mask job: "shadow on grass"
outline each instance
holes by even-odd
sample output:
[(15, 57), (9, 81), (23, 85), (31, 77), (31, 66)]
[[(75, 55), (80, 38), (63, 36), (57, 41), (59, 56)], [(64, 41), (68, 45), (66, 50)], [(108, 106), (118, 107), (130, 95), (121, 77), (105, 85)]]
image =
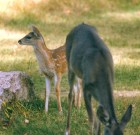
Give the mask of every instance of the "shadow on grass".
[(45, 107), (44, 100), (40, 99), (39, 97), (35, 97), (33, 100), (26, 102), (28, 101), (23, 101), (22, 103), (24, 107), (28, 110), (37, 111), (44, 111), (44, 105)]

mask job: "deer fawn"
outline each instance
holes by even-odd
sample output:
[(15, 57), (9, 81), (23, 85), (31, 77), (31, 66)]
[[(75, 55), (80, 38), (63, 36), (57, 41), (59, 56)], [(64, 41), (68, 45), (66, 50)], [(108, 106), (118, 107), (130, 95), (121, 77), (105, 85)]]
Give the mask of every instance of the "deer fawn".
[[(45, 107), (45, 111), (48, 112), (48, 105), (50, 92), (51, 86), (50, 88), (51, 84), (50, 83), (52, 79), (54, 79), (54, 83), (56, 92), (58, 108), (58, 111), (61, 112), (62, 110), (60, 96), (60, 84), (62, 76), (62, 74), (66, 72), (67, 70), (67, 66), (65, 52), (65, 46), (62, 46), (56, 49), (52, 50), (51, 50), (46, 47), (44, 39), (42, 35), (38, 29), (34, 26), (32, 26), (32, 32), (31, 32), (24, 37), (20, 40), (18, 42), (19, 44), (24, 45), (32, 45), (34, 49), (35, 54), (39, 65), (39, 67), (41, 71), (45, 76), (46, 82), (46, 92)], [(79, 89), (78, 95), (80, 98), (80, 91)], [(80, 106), (80, 101), (78, 101), (78, 106)], [(75, 83), (77, 87), (79, 85)], [(78, 99), (80, 99), (79, 97)]]
[(95, 128), (95, 134), (98, 135), (100, 134), (100, 123), (94, 120), (91, 102), (91, 98), (92, 96), (99, 102), (99, 106), (97, 110), (97, 114), (98, 118), (105, 126), (104, 135), (123, 135), (123, 130), (129, 120), (130, 120), (132, 111), (132, 105), (130, 105), (122, 118), (121, 122), (119, 123), (118, 123), (114, 109), (113, 98), (113, 93), (112, 91), (113, 87), (113, 83), (114, 73), (112, 56), (109, 50), (97, 33), (95, 28), (89, 25), (82, 23), (74, 28), (68, 35), (66, 39), (66, 57), (68, 64), (68, 78), (70, 87), (69, 98), (69, 104), (67, 121), (67, 125), (65, 134), (68, 135), (70, 134), (70, 115), (72, 107), (72, 95), (75, 76), (77, 76), (82, 79), (83, 88), (83, 92), (86, 109), (88, 114), (90, 129), (90, 134), (93, 135), (93, 128)]

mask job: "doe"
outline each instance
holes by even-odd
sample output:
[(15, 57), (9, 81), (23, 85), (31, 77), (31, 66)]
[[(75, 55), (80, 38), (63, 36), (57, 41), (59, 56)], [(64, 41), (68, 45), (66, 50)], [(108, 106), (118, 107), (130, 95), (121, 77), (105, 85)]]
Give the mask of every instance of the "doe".
[(114, 72), (112, 56), (108, 48), (99, 36), (95, 28), (89, 25), (82, 23), (74, 28), (67, 36), (66, 41), (66, 57), (68, 64), (68, 79), (70, 87), (69, 96), (69, 104), (67, 120), (67, 125), (65, 134), (68, 135), (70, 134), (70, 117), (72, 106), (72, 95), (75, 77), (76, 76), (77, 76), (82, 79), (83, 88), (83, 92), (85, 104), (88, 115), (89, 122), (90, 128), (90, 134), (93, 135), (93, 128), (95, 128), (95, 134), (98, 135), (100, 134), (100, 127), (99, 120), (96, 124), (95, 117), (93, 117), (93, 112), (91, 102), (91, 97), (93, 97), (98, 101), (99, 105), (97, 110), (97, 114), (98, 118), (105, 126), (104, 133), (104, 135), (123, 135), (123, 130), (129, 120), (130, 120), (132, 112), (132, 105), (129, 105), (128, 109), (127, 110), (123, 116), (121, 121), (120, 124), (117, 120), (116, 115), (114, 110), (113, 95), (112, 88), (113, 90), (113, 84)]
[[(62, 110), (60, 96), (60, 84), (62, 76), (67, 70), (67, 66), (65, 52), (65, 46), (62, 46), (56, 49), (51, 50), (46, 47), (44, 39), (43, 37), (39, 30), (34, 26), (32, 26), (32, 31), (24, 37), (18, 41), (19, 44), (24, 45), (29, 45), (33, 46), (36, 57), (41, 71), (45, 76), (46, 84), (46, 88), (45, 111), (48, 112), (48, 105), (50, 93), (51, 85), (51, 80), (54, 79), (54, 82), (57, 99), (58, 109), (59, 112), (63, 111)], [(78, 92), (78, 106), (80, 106), (80, 95), (81, 95), (79, 87), (79, 79), (76, 80), (78, 81), (74, 82)]]

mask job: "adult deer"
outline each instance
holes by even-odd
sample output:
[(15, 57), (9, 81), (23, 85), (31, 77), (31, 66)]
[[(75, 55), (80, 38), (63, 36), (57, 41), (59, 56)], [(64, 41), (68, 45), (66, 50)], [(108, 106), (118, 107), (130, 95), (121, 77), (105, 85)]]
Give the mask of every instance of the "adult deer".
[(99, 102), (99, 106), (97, 110), (97, 115), (99, 119), (105, 126), (104, 135), (123, 135), (123, 130), (128, 121), (130, 120), (131, 116), (132, 109), (132, 105), (130, 105), (122, 118), (121, 122), (119, 124), (118, 122), (115, 114), (113, 100), (113, 95), (112, 91), (113, 87), (113, 80), (114, 76), (112, 55), (111, 54), (108, 48), (99, 36), (95, 28), (89, 25), (82, 23), (74, 28), (68, 35), (66, 39), (66, 57), (68, 64), (68, 79), (70, 87), (69, 96), (69, 104), (67, 122), (66, 133), (64, 134), (69, 135), (70, 133), (70, 117), (72, 106), (72, 95), (75, 76), (77, 76), (82, 79), (83, 87), (83, 92), (85, 104), (87, 111), (89, 120), (90, 130), (90, 134), (92, 135), (93, 133), (93, 128), (95, 128), (95, 134), (98, 135), (100, 134), (100, 126), (99, 122), (98, 125), (95, 120), (94, 120), (91, 102), (91, 98), (92, 96)]
[[(34, 52), (36, 56), (39, 66), (39, 67), (41, 71), (45, 76), (46, 82), (46, 92), (45, 107), (45, 111), (48, 112), (48, 106), (49, 98), (50, 94), (51, 84), (50, 85), (52, 79), (54, 79), (54, 82), (57, 99), (58, 109), (59, 112), (63, 111), (62, 110), (60, 96), (60, 84), (62, 76), (67, 70), (67, 66), (65, 52), (65, 46), (62, 46), (56, 49), (52, 50), (48, 49), (46, 45), (43, 37), (39, 30), (34, 26), (32, 26), (32, 31), (20, 40), (18, 42), (19, 44), (24, 45), (32, 45), (34, 49)], [(79, 99), (78, 106), (80, 106), (80, 89), (78, 93)], [(75, 85), (79, 87), (79, 86), (76, 81)]]

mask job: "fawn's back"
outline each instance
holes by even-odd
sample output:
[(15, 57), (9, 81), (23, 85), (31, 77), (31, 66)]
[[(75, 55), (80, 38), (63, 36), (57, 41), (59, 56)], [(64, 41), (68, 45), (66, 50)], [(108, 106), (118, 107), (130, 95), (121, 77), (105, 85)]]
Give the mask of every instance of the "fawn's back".
[(61, 73), (62, 74), (66, 72), (67, 70), (67, 65), (65, 51), (66, 47), (64, 46), (62, 46), (58, 48), (51, 51), (54, 65), (55, 65), (55, 70), (57, 73)]

